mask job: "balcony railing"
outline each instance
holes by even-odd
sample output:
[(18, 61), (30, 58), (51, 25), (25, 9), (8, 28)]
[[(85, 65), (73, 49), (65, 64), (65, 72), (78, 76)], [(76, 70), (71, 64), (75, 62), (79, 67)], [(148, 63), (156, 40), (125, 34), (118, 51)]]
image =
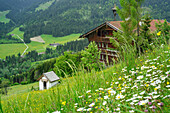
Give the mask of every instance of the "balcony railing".
[(102, 55), (106, 55), (114, 57), (118, 57), (118, 55), (114, 54), (104, 53), (106, 52), (101, 52)]
[(105, 47), (103, 48), (99, 48), (100, 50), (106, 52), (107, 51), (108, 52), (119, 53), (119, 51), (115, 50), (113, 50), (109, 49)]
[(110, 39), (117, 39), (114, 37), (97, 37), (96, 43), (97, 42), (101, 42), (110, 43)]

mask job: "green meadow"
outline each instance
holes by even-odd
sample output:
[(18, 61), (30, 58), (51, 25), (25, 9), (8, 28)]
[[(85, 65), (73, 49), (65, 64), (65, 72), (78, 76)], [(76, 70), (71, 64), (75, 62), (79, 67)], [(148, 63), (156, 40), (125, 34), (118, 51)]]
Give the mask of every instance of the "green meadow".
[[(148, 51), (143, 55), (137, 58), (133, 57), (133, 53), (126, 52), (125, 55), (126, 56), (125, 60), (122, 60), (117, 64), (101, 71), (100, 72), (92, 70), (91, 72), (86, 71), (83, 67), (75, 67), (73, 65), (69, 67), (75, 70), (74, 76), (69, 77), (65, 74), (65, 78), (61, 78), (61, 84), (58, 85), (48, 90), (38, 91), (32, 91), (28, 92), (26, 91), (17, 95), (3, 96), (1, 103), (3, 112), (22, 112), (26, 113), (33, 112), (52, 112), (56, 111), (61, 112), (99, 112), (120, 112), (124, 113), (126, 112), (130, 113), (137, 112), (141, 113), (148, 112), (148, 113), (153, 112), (161, 113), (168, 112), (170, 104), (169, 96), (170, 80), (168, 75), (170, 74), (170, 51), (170, 46), (165, 46), (161, 48), (156, 48), (152, 51)], [(15, 92), (20, 89), (18, 89), (12, 86), (13, 90), (9, 93)], [(29, 89), (24, 86), (19, 86), (22, 88)]]
[(55, 3), (55, 0), (52, 0), (43, 4), (40, 4), (39, 7), (38, 6), (35, 10), (35, 12), (42, 10), (43, 10), (43, 11), (47, 9), (51, 6), (54, 1)]
[(12, 31), (8, 33), (8, 35), (13, 34), (17, 34), (14, 36), (12, 36), (18, 39), (18, 37), (16, 35), (17, 35), (21, 38), (23, 39), (24, 32), (20, 31), (18, 26), (17, 28), (16, 28)]
[(10, 19), (6, 18), (6, 15), (11, 11), (8, 10), (6, 11), (0, 12), (0, 22), (9, 23)]
[(26, 48), (27, 47), (23, 44), (0, 44), (0, 58), (5, 58), (7, 56), (15, 54), (16, 56), (18, 53), (22, 53)]
[(3, 98), (7, 98), (9, 96), (14, 95), (21, 94), (25, 93), (30, 92), (32, 87), (34, 88), (38, 88), (38, 82), (34, 82), (36, 83), (33, 83), (25, 85), (19, 85), (11, 86), (8, 91), (8, 95), (3, 97)]
[[(27, 51), (28, 52), (34, 50), (36, 50), (38, 52), (45, 52), (46, 47), (52, 48), (55, 49), (55, 47), (51, 46), (48, 45), (51, 43), (57, 43), (64, 44), (64, 43), (78, 39), (78, 36), (79, 38), (80, 34), (72, 34), (67, 36), (61, 37), (54, 37), (51, 35), (46, 35), (44, 34), (40, 36), (42, 37), (42, 38), (45, 42), (45, 44), (33, 41), (31, 43), (27, 44), (29, 48)], [(16, 56), (18, 53), (22, 53), (26, 48), (26, 47), (23, 43), (20, 43), (16, 44), (0, 44), (0, 58), (5, 58), (6, 56), (15, 54)], [(13, 37), (18, 38), (16, 35), (20, 36), (23, 40), (23, 36), (24, 32), (19, 31), (19, 27), (17, 28), (16, 28), (12, 31), (9, 33), (7, 34), (17, 34)]]

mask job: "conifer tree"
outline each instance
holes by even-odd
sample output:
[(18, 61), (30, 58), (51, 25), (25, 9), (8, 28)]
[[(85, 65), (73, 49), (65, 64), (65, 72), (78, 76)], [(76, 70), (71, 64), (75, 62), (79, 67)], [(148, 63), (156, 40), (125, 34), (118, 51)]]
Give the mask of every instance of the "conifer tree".
[[(116, 34), (118, 39), (118, 42), (116, 42), (117, 46), (124, 46), (136, 44), (135, 45), (140, 54), (140, 45), (138, 45), (138, 41), (139, 43), (142, 39), (142, 37), (140, 37), (140, 30), (139, 32), (140, 28), (139, 23), (141, 22), (142, 14), (141, 6), (144, 1), (145, 0), (118, 0), (120, 1), (121, 9), (117, 7), (117, 10), (120, 17), (123, 21), (121, 24), (121, 29), (122, 27), (121, 31), (124, 33), (119, 34), (121, 33)], [(127, 50), (127, 47), (126, 48)]]

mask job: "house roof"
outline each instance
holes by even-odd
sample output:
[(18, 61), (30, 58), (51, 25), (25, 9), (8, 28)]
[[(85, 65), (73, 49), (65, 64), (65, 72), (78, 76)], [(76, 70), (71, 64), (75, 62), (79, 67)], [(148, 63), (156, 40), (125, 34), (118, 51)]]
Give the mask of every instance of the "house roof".
[[(118, 28), (116, 28), (118, 27), (113, 25), (109, 22), (106, 22), (98, 26), (90, 31), (87, 32), (79, 37), (80, 38), (84, 37), (90, 34), (98, 29), (99, 29), (104, 26), (107, 25), (112, 28), (116, 30), (116, 31), (120, 31), (123, 32)], [(117, 22), (122, 22), (120, 21), (114, 21)]]
[(150, 24), (151, 25), (150, 29), (152, 33), (153, 32), (158, 28), (156, 28), (156, 24), (154, 23), (159, 23), (159, 21), (162, 23), (164, 23), (165, 20), (152, 20)]
[(53, 71), (49, 71), (51, 72), (43, 73), (43, 75), (38, 79), (36, 80), (40, 80), (44, 75), (50, 82), (52, 82), (56, 81), (60, 79)]
[[(104, 26), (107, 25), (117, 31), (121, 31), (122, 33), (121, 28), (121, 22), (124, 22), (122, 21), (110, 21), (106, 22), (95, 28), (90, 31), (87, 32), (79, 37), (80, 38), (84, 37), (97, 30), (98, 29), (99, 29)], [(159, 21), (162, 23), (165, 21), (163, 20), (152, 20), (150, 24), (151, 24), (151, 25), (150, 29), (152, 33), (153, 32), (157, 29), (155, 25), (155, 21), (157, 23), (159, 23)]]

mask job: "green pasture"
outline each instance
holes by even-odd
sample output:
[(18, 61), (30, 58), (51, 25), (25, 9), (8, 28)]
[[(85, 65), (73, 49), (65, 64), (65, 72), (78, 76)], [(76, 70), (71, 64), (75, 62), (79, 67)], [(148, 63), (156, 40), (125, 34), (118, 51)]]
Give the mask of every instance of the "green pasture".
[[(45, 52), (46, 47), (52, 48), (55, 49), (55, 47), (51, 46), (48, 45), (51, 43), (57, 43), (64, 44), (64, 43), (78, 39), (78, 36), (79, 38), (80, 34), (72, 34), (67, 36), (59, 37), (54, 37), (51, 35), (47, 35), (43, 34), (42, 36), (41, 34), (42, 39), (46, 42), (44, 43), (36, 42), (32, 41), (32, 42), (27, 44), (29, 48), (27, 51), (28, 52), (34, 50), (36, 50), (38, 52)], [(20, 53), (22, 54), (22, 53), (26, 48), (26, 47), (23, 43), (20, 43), (16, 44), (0, 44), (0, 58), (5, 58), (7, 56), (15, 54), (16, 56), (19, 52)], [(19, 38), (16, 35), (20, 36), (23, 40), (23, 36), (24, 32), (20, 31), (18, 26), (17, 28), (16, 28), (12, 31), (9, 33), (7, 34), (15, 34), (14, 37), (17, 38)]]
[(35, 12), (42, 10), (43, 10), (43, 11), (47, 9), (51, 6), (54, 1), (55, 3), (55, 0), (52, 0), (43, 4), (40, 4), (39, 7), (38, 6), (35, 10)]
[(10, 19), (6, 18), (6, 15), (11, 11), (8, 10), (6, 11), (0, 12), (0, 22), (9, 23)]
[(38, 82), (34, 82), (36, 83), (33, 83), (25, 85), (19, 85), (11, 86), (8, 91), (8, 95), (7, 96), (3, 96), (3, 98), (7, 98), (8, 96), (20, 94), (30, 92), (32, 87), (34, 88), (38, 88)]
[(8, 35), (13, 34), (17, 34), (14, 36), (12, 36), (18, 39), (18, 37), (16, 35), (17, 35), (21, 38), (23, 39), (24, 32), (20, 31), (18, 26), (17, 28), (16, 28), (12, 31), (8, 33)]
[(16, 56), (18, 53), (22, 53), (26, 48), (27, 47), (23, 44), (0, 44), (0, 58), (5, 58), (7, 56), (15, 54)]

